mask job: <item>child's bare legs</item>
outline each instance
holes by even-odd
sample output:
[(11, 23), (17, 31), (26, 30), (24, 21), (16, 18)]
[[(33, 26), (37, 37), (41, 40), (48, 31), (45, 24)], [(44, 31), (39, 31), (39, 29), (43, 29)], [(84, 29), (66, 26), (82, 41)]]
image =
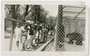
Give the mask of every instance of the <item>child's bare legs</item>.
[(16, 46), (19, 47), (19, 41), (16, 41)]
[(30, 37), (31, 39), (30, 35), (26, 36), (28, 37), (27, 42), (28, 42), (27, 45), (28, 50), (31, 45), (31, 41)]
[(19, 41), (15, 41), (15, 50), (18, 50), (19, 45)]
[(22, 50), (25, 50), (25, 45), (26, 37), (24, 35), (22, 38)]

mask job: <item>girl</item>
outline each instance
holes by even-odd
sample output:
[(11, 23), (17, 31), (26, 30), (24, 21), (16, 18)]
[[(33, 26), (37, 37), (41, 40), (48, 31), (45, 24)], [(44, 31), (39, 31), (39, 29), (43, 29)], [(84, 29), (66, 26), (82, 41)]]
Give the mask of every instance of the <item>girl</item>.
[(16, 50), (20, 48), (20, 44), (21, 40), (22, 29), (20, 28), (20, 24), (18, 22), (17, 25), (14, 31), (15, 33), (15, 44), (16, 44), (15, 48)]

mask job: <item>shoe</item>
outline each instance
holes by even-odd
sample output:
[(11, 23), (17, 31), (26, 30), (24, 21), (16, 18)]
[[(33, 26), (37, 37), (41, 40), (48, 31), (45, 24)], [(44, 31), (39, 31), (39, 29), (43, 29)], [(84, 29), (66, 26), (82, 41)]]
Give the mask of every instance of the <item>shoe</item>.
[(29, 48), (33, 48), (31, 45)]
[(30, 47), (26, 48), (29, 49), (29, 48)]
[(21, 51), (25, 51), (23, 48)]

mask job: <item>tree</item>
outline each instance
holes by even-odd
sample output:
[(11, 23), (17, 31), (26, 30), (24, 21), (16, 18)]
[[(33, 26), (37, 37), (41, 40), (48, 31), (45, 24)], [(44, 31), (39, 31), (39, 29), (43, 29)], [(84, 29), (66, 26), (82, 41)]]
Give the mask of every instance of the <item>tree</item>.
[[(17, 14), (19, 13), (17, 13), (19, 6), (20, 5), (5, 5), (5, 18), (12, 19), (17, 19)], [(8, 26), (12, 24), (11, 22), (7, 21), (5, 21), (5, 30), (7, 26), (8, 24)], [(15, 22), (13, 22), (14, 28), (13, 26), (13, 31), (16, 26)]]
[[(11, 11), (13, 20), (14, 19), (16, 19), (15, 10), (15, 5), (11, 5)], [(15, 22), (12, 22), (13, 26), (13, 32), (16, 26)]]
[(25, 16), (29, 14), (28, 13), (29, 5), (26, 5), (26, 7)]
[[(22, 6), (21, 5), (5, 5), (5, 18), (8, 18), (8, 19), (23, 20), (24, 19), (24, 15), (27, 15), (27, 11), (26, 11), (26, 14), (24, 14), (25, 13), (25, 8), (24, 5)], [(11, 25), (11, 23), (7, 21), (5, 23), (6, 24), (6, 27), (5, 27), (6, 30), (7, 24), (9, 26)], [(14, 28), (13, 28), (14, 31), (14, 28), (16, 27), (16, 23), (14, 21), (13, 24), (14, 24)], [(27, 10), (27, 9), (26, 9)], [(23, 13), (22, 13), (23, 12)]]
[(55, 26), (56, 22), (56, 20), (57, 18), (53, 16), (49, 16), (47, 22), (48, 20), (48, 24), (52, 26)]
[(31, 12), (31, 15), (28, 15), (30, 16), (28, 17), (33, 19), (35, 23), (45, 23), (46, 22), (47, 14), (48, 16), (48, 11), (45, 11), (43, 7), (42, 9), (42, 6), (38, 5), (31, 5), (31, 11), (29, 13)]

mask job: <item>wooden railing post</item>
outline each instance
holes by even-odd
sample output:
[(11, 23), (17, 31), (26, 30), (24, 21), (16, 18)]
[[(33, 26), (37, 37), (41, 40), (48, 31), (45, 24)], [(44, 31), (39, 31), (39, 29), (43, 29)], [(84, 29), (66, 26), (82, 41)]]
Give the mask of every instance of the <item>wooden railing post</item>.
[[(13, 39), (13, 35), (15, 27), (15, 22), (12, 21), (12, 27), (10, 40), (10, 52), (12, 49), (12, 45)], [(11, 5), (11, 6), (12, 18), (16, 19), (15, 18), (15, 5)]]
[(12, 22), (12, 28), (11, 32), (10, 43), (10, 48), (9, 48), (11, 52), (12, 48), (13, 36), (14, 31), (13, 30), (13, 20)]

